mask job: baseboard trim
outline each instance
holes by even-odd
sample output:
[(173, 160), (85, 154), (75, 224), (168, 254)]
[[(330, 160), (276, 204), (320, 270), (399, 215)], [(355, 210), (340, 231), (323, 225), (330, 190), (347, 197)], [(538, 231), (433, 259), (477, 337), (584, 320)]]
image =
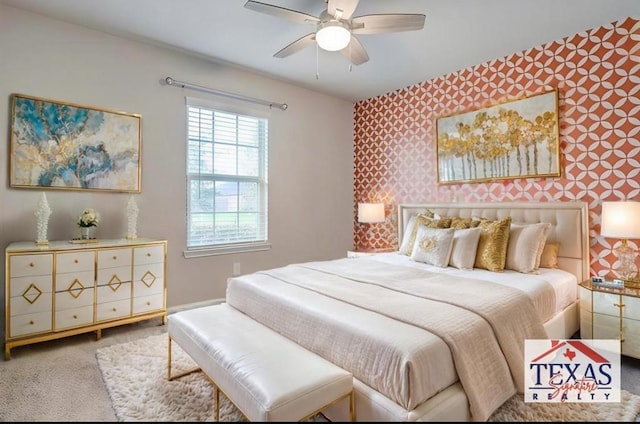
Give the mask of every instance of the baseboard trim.
[(191, 309), (218, 304), (225, 302), (225, 298), (221, 298), (217, 299), (212, 299), (204, 301), (181, 305), (167, 308), (167, 314), (170, 314), (181, 311)]

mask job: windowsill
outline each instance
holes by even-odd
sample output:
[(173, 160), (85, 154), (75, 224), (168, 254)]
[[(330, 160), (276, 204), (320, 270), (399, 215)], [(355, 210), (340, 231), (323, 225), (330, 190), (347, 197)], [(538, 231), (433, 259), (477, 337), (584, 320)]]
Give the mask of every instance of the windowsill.
[(271, 250), (271, 243), (267, 242), (261, 242), (259, 243), (233, 244), (234, 245), (211, 246), (199, 248), (192, 248), (184, 251), (183, 254), (186, 259), (227, 254), (242, 253)]

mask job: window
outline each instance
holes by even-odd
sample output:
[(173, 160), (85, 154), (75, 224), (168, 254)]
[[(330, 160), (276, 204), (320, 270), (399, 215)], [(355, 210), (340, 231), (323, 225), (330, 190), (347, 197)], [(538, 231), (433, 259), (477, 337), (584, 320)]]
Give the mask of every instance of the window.
[(187, 186), (188, 194), (187, 217), (187, 247), (192, 253), (185, 252), (185, 256), (200, 256), (206, 248), (206, 254), (215, 254), (267, 249), (267, 166), (268, 118), (238, 113), (187, 99), (188, 130), (187, 143)]

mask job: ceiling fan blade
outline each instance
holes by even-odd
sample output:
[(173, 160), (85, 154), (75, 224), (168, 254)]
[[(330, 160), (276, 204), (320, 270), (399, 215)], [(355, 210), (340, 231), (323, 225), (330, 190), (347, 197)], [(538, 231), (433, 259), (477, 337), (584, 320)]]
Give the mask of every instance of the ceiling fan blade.
[[(350, 19), (354, 12), (357, 7), (359, 0), (328, 0), (327, 5), (327, 12), (333, 16), (337, 18), (346, 20)], [(337, 12), (340, 16), (335, 16)]]
[(352, 34), (375, 34), (395, 32), (419, 30), (423, 28), (426, 17), (424, 14), (371, 14), (352, 18)]
[(358, 39), (354, 36), (352, 36), (349, 45), (340, 51), (341, 54), (350, 60), (353, 65), (359, 65), (368, 61), (369, 57), (366, 51)]
[(251, 10), (280, 18), (285, 19), (299, 23), (316, 23), (320, 21), (318, 17), (301, 12), (277, 6), (252, 0), (248, 0), (245, 4), (244, 7)]
[(310, 45), (315, 43), (315, 33), (311, 33), (306, 35), (291, 43), (276, 53), (275, 52), (274, 57), (283, 58), (295, 53), (301, 50)]

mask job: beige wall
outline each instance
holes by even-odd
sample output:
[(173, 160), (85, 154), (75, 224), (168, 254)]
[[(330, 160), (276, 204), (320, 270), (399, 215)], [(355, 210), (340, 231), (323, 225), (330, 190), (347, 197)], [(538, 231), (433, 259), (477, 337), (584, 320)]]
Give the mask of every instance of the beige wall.
[[(127, 40), (0, 5), (0, 131), (6, 143), (0, 161), (0, 245), (3, 249), (12, 241), (34, 240), (36, 235), (34, 213), (41, 191), (8, 188), (10, 94), (16, 93), (96, 107), (141, 114), (143, 127), (142, 170), (142, 193), (136, 198), (140, 210), (138, 236), (168, 239), (168, 307), (224, 297), (227, 278), (231, 275), (234, 261), (240, 263), (241, 274), (295, 262), (343, 257), (352, 245), (353, 161), (353, 104), (228, 66), (213, 63), (171, 50)], [(269, 178), (269, 238), (272, 244), (271, 251), (185, 259), (182, 255), (186, 245), (185, 228), (185, 141), (184, 96), (221, 99), (213, 95), (164, 86), (158, 82), (167, 76), (216, 89), (288, 104), (288, 111), (272, 110), (270, 125)], [(47, 190), (46, 194), (53, 212), (49, 224), (48, 240), (66, 240), (78, 235), (74, 219), (84, 207), (95, 207), (103, 219), (97, 234), (99, 238), (119, 238), (126, 235), (125, 209), (129, 194)], [(4, 293), (2, 289), (2, 327), (4, 331)]]

